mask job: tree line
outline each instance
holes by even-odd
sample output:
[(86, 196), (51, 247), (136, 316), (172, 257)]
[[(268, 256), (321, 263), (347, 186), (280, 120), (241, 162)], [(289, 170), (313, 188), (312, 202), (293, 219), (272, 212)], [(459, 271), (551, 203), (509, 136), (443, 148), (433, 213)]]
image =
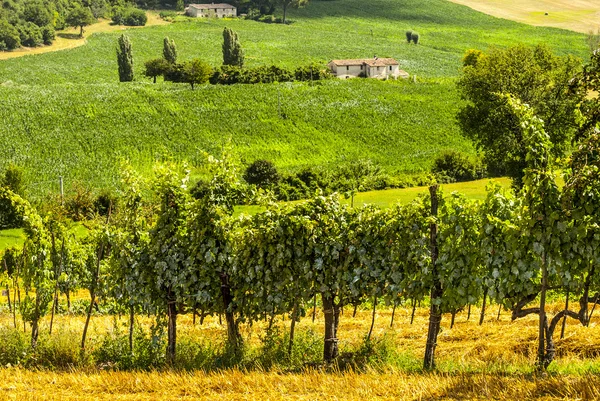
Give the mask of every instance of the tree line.
[(12, 50), (22, 46), (33, 47), (52, 44), (55, 39), (56, 31), (63, 30), (69, 27), (75, 27), (80, 29), (79, 37), (82, 37), (86, 26), (93, 24), (99, 18), (111, 18), (115, 24), (136, 25), (145, 25), (147, 18), (144, 12), (136, 8), (134, 3), (123, 0), (34, 0), (30, 1), (18, 0), (6, 0), (0, 10), (0, 50)]

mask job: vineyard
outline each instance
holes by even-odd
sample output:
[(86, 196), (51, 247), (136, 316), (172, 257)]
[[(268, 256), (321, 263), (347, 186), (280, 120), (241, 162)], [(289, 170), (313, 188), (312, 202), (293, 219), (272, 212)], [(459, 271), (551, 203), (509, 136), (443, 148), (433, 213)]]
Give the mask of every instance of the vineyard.
[[(81, 356), (89, 352), (88, 331), (94, 307), (98, 313), (101, 303), (113, 313), (129, 315), (128, 326), (119, 349), (112, 352), (103, 345), (95, 357), (115, 367), (177, 366), (179, 339), (179, 322), (184, 315), (203, 321), (208, 316), (217, 316), (226, 329), (225, 353), (220, 362), (240, 366), (247, 341), (240, 327), (265, 324), (266, 339), (271, 336), (275, 318), (289, 318), (290, 328), (274, 360), (293, 357), (296, 325), (302, 316), (316, 315), (317, 306), (322, 310), (322, 361), (327, 364), (345, 362), (340, 350), (342, 312), (369, 303), (373, 319), (364, 343), (370, 348), (378, 305), (392, 307), (391, 326), (398, 306), (411, 305), (413, 318), (418, 304), (429, 305), (428, 329), (422, 368), (434, 370), (442, 316), (449, 315), (451, 329), (459, 313), (480, 305), (480, 325), (490, 313), (485, 306), (491, 301), (510, 311), (512, 321), (537, 315), (538, 325), (535, 370), (545, 371), (562, 352), (556, 345), (557, 336), (564, 337), (566, 318), (588, 328), (599, 300), (597, 271), (600, 243), (597, 173), (600, 163), (600, 137), (595, 130), (581, 129), (578, 146), (570, 161), (570, 172), (562, 190), (557, 187), (549, 157), (550, 141), (541, 124), (528, 107), (507, 98), (521, 122), (529, 150), (523, 190), (515, 198), (497, 186), (491, 186), (484, 202), (472, 201), (457, 194), (442, 198), (436, 185), (412, 203), (382, 210), (371, 206), (352, 208), (341, 204), (337, 196), (318, 196), (306, 202), (285, 206), (272, 204), (263, 213), (233, 217), (234, 206), (243, 195), (234, 166), (226, 154), (222, 159), (209, 158), (214, 178), (193, 199), (187, 189), (188, 173), (168, 166), (157, 167), (153, 181), (145, 181), (130, 168), (124, 168), (125, 203), (113, 217), (110, 210), (82, 241), (69, 234), (63, 222), (50, 216), (42, 219), (30, 204), (4, 188), (0, 201), (11, 203), (23, 222), (27, 239), (22, 249), (6, 249), (2, 260), (7, 286), (7, 299), (12, 295), (8, 321), (30, 323), (30, 349), (37, 349), (42, 318), (50, 314), (49, 332), (53, 327), (60, 292), (68, 298), (82, 289), (89, 292), (80, 344)], [(136, 317), (139, 313), (156, 317), (151, 331), (166, 329), (166, 348), (163, 363), (137, 357)], [(564, 308), (548, 307), (550, 300), (565, 300)]]
[[(375, 161), (393, 174), (406, 175), (428, 171), (435, 156), (447, 148), (474, 155), (473, 144), (461, 137), (454, 118), (462, 102), (455, 87), (462, 55), (467, 48), (545, 43), (556, 53), (587, 57), (584, 36), (573, 32), (531, 27), (490, 17), (442, 0), (419, 5), (404, 1), (380, 0), (368, 7), (357, 0), (315, 2), (290, 14), (294, 22), (288, 26), (243, 20), (191, 20), (127, 31), (133, 47), (136, 82), (119, 85), (115, 55), (117, 33), (92, 34), (85, 47), (0, 61), (0, 93), (5, 105), (0, 112), (0, 171), (11, 161), (25, 168), (29, 196), (37, 197), (58, 192), (58, 176), (64, 176), (68, 192), (77, 181), (89, 188), (113, 188), (119, 184), (118, 162), (126, 158), (138, 169), (149, 175), (154, 161), (186, 161), (195, 169), (201, 152), (216, 154), (230, 137), (244, 164), (264, 157), (286, 171), (308, 166), (329, 166), (361, 158)], [(192, 91), (182, 85), (159, 82), (155, 85), (142, 76), (143, 62), (161, 55), (164, 36), (175, 40), (181, 61), (199, 57), (215, 67), (221, 64), (221, 32), (226, 25), (239, 34), (248, 67), (273, 64), (292, 68), (312, 62), (323, 64), (333, 58), (387, 56), (396, 58), (411, 75), (417, 75), (417, 82), (326, 82), (277, 85), (236, 85), (232, 87), (205, 86)], [(405, 44), (405, 29), (418, 29), (423, 37), (418, 47)], [(378, 15), (377, 9), (386, 9), (385, 16)]]

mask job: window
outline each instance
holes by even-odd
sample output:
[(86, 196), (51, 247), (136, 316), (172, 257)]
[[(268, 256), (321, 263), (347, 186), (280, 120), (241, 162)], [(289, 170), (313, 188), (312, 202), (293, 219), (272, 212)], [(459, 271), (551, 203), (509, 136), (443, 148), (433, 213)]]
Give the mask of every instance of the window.
[(349, 66), (346, 66), (347, 72), (349, 70)]
[(392, 66), (389, 66), (389, 70), (392, 71)]

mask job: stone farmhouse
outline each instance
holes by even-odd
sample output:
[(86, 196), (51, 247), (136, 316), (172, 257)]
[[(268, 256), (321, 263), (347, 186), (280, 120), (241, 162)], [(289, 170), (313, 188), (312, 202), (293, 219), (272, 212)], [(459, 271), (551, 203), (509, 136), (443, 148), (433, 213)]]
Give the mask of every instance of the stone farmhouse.
[(375, 57), (371, 59), (359, 59), (337, 60), (332, 60), (328, 65), (334, 75), (342, 79), (361, 77), (384, 79), (391, 78), (409, 78), (409, 74), (405, 71), (399, 69), (399, 64), (394, 58), (381, 58)]
[(237, 17), (237, 8), (229, 4), (223, 3), (212, 3), (210, 4), (190, 4), (186, 9), (186, 15), (193, 17), (215, 17), (219, 18), (232, 17)]

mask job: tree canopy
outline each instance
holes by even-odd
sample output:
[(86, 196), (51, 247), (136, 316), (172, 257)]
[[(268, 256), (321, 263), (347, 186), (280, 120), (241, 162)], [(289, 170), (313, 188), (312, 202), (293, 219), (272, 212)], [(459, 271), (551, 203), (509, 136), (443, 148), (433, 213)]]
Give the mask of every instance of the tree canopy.
[(515, 116), (514, 111), (500, 94), (509, 94), (527, 104), (533, 109), (534, 114), (543, 120), (543, 128), (549, 134), (552, 145), (551, 152), (553, 156), (564, 156), (576, 126), (575, 108), (584, 96), (584, 92), (571, 90), (570, 82), (581, 69), (580, 61), (571, 56), (561, 57), (553, 55), (547, 47), (540, 45), (533, 47), (520, 45), (505, 49), (492, 48), (488, 53), (468, 51), (463, 62), (463, 74), (457, 85), (462, 96), (467, 102), (457, 116), (463, 134), (474, 141), (479, 148), (485, 151), (485, 156), (490, 172), (494, 174), (507, 174), (512, 178), (516, 187), (522, 186), (523, 169), (526, 165), (525, 157), (527, 152), (519, 119)]

